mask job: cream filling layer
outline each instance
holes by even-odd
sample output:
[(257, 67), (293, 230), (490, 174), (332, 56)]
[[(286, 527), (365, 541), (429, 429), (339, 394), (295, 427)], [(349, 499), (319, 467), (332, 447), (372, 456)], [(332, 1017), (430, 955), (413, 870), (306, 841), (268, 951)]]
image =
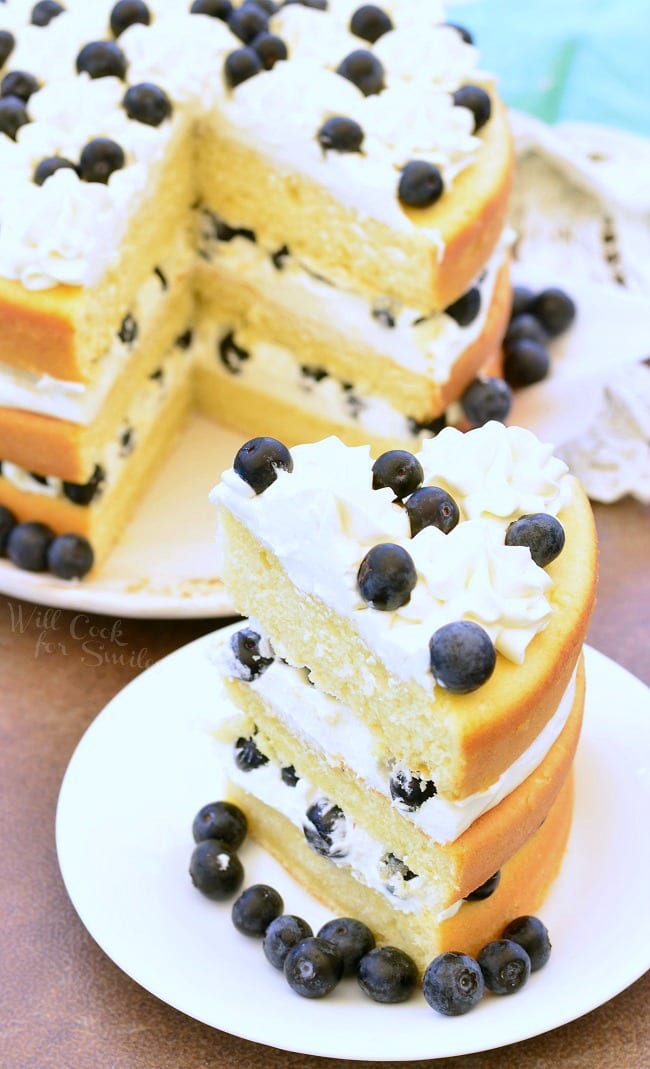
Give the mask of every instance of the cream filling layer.
[[(377, 757), (375, 740), (370, 730), (348, 707), (309, 684), (307, 670), (295, 669), (276, 659), (271, 666), (249, 684), (269, 707), (273, 715), (292, 735), (304, 749), (313, 752), (324, 763), (335, 769), (345, 768), (367, 788), (379, 794), (408, 821), (418, 827), (435, 842), (443, 844), (455, 841), (477, 818), (500, 803), (539, 767), (560, 735), (568, 719), (575, 696), (575, 671), (555, 713), (534, 741), (493, 784), (486, 789), (459, 800), (452, 800), (438, 793), (413, 810), (400, 800), (391, 798), (390, 778), (401, 770), (408, 778), (419, 771)], [(223, 674), (241, 678), (241, 667), (228, 646), (219, 646), (217, 655), (221, 660)], [(255, 621), (250, 621), (252, 628), (258, 630)]]

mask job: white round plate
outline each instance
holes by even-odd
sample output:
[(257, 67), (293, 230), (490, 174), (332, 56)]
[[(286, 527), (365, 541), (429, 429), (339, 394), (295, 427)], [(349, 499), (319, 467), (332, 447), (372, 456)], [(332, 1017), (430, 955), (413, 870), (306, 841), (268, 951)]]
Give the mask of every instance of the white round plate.
[[(239, 935), (231, 925), (229, 905), (208, 900), (193, 888), (187, 872), (192, 847), (191, 820), (201, 805), (220, 797), (223, 780), (211, 734), (227, 700), (208, 653), (214, 634), (179, 650), (139, 676), (111, 701), (86, 732), (71, 760), (61, 788), (56, 823), (58, 857), (67, 890), (84, 925), (109, 957), (127, 974), (163, 1001), (204, 1023), (250, 1040), (299, 1053), (383, 1062), (461, 1055), (524, 1040), (584, 1015), (635, 981), (650, 965), (650, 919), (647, 908), (650, 856), (638, 839), (650, 809), (650, 692), (640, 681), (593, 649), (586, 649), (588, 692), (584, 731), (576, 763), (576, 803), (573, 830), (562, 871), (541, 914), (551, 933), (553, 952), (549, 964), (511, 999), (488, 996), (463, 1020), (438, 1016), (418, 993), (407, 1003), (385, 1007), (367, 999), (353, 981), (344, 981), (327, 1000), (300, 1000), (266, 960), (258, 942)], [(246, 842), (241, 851), (247, 883), (268, 882), (282, 893), (286, 910), (303, 915), (316, 931), (329, 915), (260, 849)]]

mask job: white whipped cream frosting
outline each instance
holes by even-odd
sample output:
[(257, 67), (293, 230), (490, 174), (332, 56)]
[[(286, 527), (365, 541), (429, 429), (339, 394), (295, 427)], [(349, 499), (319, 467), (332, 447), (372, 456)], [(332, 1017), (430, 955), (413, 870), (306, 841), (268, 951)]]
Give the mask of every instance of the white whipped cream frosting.
[[(373, 46), (348, 32), (350, 14), (359, 6), (355, 0), (332, 0), (326, 13), (291, 4), (272, 19), (271, 28), (287, 39), (290, 59), (230, 90), (224, 84), (223, 66), (226, 55), (242, 44), (221, 20), (191, 13), (175, 0), (150, 0), (151, 26), (132, 25), (118, 38), (129, 65), (125, 83), (113, 78), (92, 79), (76, 72), (76, 57), (86, 42), (110, 39), (109, 18), (113, 0), (66, 0), (64, 11), (43, 28), (30, 25), (32, 0), (18, 0), (0, 7), (0, 28), (10, 29), (17, 41), (5, 69), (23, 69), (35, 75), (42, 86), (28, 101), (29, 123), (19, 129), (15, 142), (0, 133), (0, 276), (20, 281), (29, 290), (60, 284), (93, 286), (113, 263), (114, 251), (149, 188), (156, 167), (182, 118), (210, 116), (215, 123), (231, 122), (235, 135), (266, 146), (272, 158), (316, 177), (361, 212), (375, 214), (404, 229), (412, 225), (395, 198), (397, 171), (414, 155), (438, 164), (447, 183), (474, 159), (481, 141), (471, 135), (473, 119), (466, 109), (452, 106), (449, 92), (468, 78), (476, 79), (476, 51), (452, 29), (439, 25), (445, 15), (442, 4), (432, 3), (426, 17), (407, 0), (385, 4), (396, 26)], [(76, 162), (85, 143), (97, 136), (113, 137), (126, 152), (126, 165), (104, 186), (80, 181), (72, 171), (58, 172), (38, 188), (31, 180), (36, 164), (46, 156), (63, 155)], [(128, 84), (149, 80), (165, 89), (173, 101), (174, 119), (156, 128), (128, 119), (120, 103)], [(340, 61), (355, 48), (373, 49), (386, 69), (386, 89), (378, 96), (366, 98), (353, 84), (333, 72)], [(325, 118), (341, 112), (359, 120), (366, 131), (365, 154), (322, 153), (315, 136)]]
[[(460, 523), (447, 535), (429, 526), (412, 539), (406, 510), (393, 503), (392, 490), (372, 490), (372, 462), (368, 447), (347, 448), (336, 438), (292, 449), (293, 472), (278, 471), (277, 480), (259, 496), (230, 468), (210, 496), (242, 521), (279, 559), (293, 583), (306, 594), (315, 596), (351, 622), (370, 649), (398, 679), (416, 680), (431, 694), (435, 685), (429, 669), (428, 640), (440, 626), (465, 617), (484, 626), (501, 654), (520, 664), (533, 637), (548, 625), (552, 609), (547, 595), (552, 582), (546, 571), (534, 563), (527, 548), (503, 545), (507, 525), (522, 514), (544, 511), (556, 516), (573, 496), (567, 466), (529, 431), (492, 422), (465, 434), (449, 427), (424, 444), (418, 456), (424, 472), (424, 485), (441, 485), (451, 493), (460, 509)], [(391, 613), (367, 606), (357, 590), (356, 577), (360, 563), (370, 548), (381, 542), (398, 543), (411, 554), (418, 578), (409, 603)]]

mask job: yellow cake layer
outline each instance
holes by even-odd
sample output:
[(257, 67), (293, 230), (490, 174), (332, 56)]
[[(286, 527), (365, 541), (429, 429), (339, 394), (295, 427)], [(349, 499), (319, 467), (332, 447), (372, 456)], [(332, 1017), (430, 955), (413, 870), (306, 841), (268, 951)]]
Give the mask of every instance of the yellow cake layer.
[(559, 872), (570, 829), (573, 805), (573, 777), (569, 775), (546, 819), (502, 868), (499, 886), (490, 897), (481, 901), (464, 902), (454, 916), (440, 922), (437, 912), (429, 910), (408, 914), (394, 908), (385, 896), (357, 881), (348, 868), (340, 868), (308, 847), (300, 830), (284, 817), (235, 785), (228, 786), (228, 797), (245, 811), (251, 836), (286, 868), (288, 872), (335, 916), (352, 916), (364, 922), (371, 928), (379, 944), (396, 945), (411, 955), (422, 973), (430, 961), (440, 953), (451, 950), (476, 955), (485, 944), (500, 936), (508, 922), (522, 915), (538, 915), (551, 886)]
[(521, 666), (498, 654), (496, 668), (490, 679), (471, 694), (454, 694), (436, 686), (435, 701), (415, 679), (406, 682), (390, 674), (356, 630), (353, 620), (338, 614), (317, 596), (296, 587), (271, 549), (260, 541), (218, 501), (221, 548), (221, 575), (239, 613), (256, 618), (278, 655), (299, 667), (308, 665), (316, 686), (352, 706), (377, 739), (379, 751), (388, 758), (396, 751), (404, 755), (408, 767), (437, 782), (446, 796), (457, 799), (487, 788), (533, 742), (552, 715), (568, 685), (583, 644), (595, 595), (597, 552), (593, 517), (588, 501), (577, 480), (573, 480), (573, 500), (558, 516), (567, 535), (563, 552), (545, 569), (553, 582), (547, 596), (553, 610), (547, 627), (531, 639)]
[[(230, 697), (245, 716), (227, 727), (229, 739), (255, 734), (255, 746), (278, 768), (292, 765), (298, 775), (342, 809), (348, 821), (361, 827), (437, 890), (441, 909), (466, 896), (505, 864), (544, 821), (570, 772), (581, 729), (585, 690), (584, 667), (581, 659), (577, 675), (575, 695), (569, 717), (561, 733), (536, 770), (498, 804), (483, 814), (453, 842), (438, 844), (383, 795), (371, 788), (355, 774), (355, 752), (331, 766), (287, 730), (273, 710), (249, 684), (236, 680), (227, 680)], [(246, 774), (254, 794), (255, 769)], [(305, 709), (306, 731), (308, 735), (308, 704), (306, 700)]]

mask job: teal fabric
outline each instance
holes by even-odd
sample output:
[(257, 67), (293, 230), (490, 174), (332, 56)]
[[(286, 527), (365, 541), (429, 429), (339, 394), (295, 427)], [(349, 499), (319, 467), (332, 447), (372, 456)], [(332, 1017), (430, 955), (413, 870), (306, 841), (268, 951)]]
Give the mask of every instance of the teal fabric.
[(650, 137), (650, 0), (484, 0), (470, 0), (465, 3), (447, 5), (447, 20), (466, 26), (472, 33), (481, 54), (481, 68), (497, 74), (501, 94), (508, 104), (552, 123), (563, 119), (584, 120), (621, 128)]

